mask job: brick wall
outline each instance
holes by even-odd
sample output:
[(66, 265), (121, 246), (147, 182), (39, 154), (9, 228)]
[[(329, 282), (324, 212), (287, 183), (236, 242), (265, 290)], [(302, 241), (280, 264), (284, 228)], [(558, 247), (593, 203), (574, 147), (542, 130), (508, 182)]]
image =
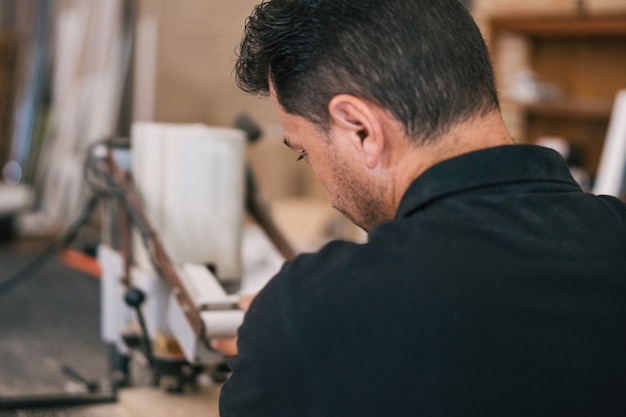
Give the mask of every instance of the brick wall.
[(271, 124), (278, 122), (269, 104), (241, 93), (234, 85), (233, 70), (236, 48), (241, 38), (245, 20), (258, 0), (179, 0), (175, 1), (159, 0), (144, 0), (142, 7), (145, 13), (156, 15), (158, 19), (158, 37), (155, 118), (161, 121), (176, 122), (201, 122), (218, 125), (229, 125), (239, 112), (246, 111)]

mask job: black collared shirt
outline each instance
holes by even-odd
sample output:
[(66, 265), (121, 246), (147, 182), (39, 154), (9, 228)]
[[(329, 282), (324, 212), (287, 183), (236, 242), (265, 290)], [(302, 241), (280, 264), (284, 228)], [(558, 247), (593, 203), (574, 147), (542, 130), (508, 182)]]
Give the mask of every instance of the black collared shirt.
[(321, 417), (442, 416), (626, 416), (626, 206), (615, 198), (587, 195), (577, 187), (558, 153), (533, 146), (518, 145), (486, 149), (445, 161), (424, 172), (407, 190), (394, 220), (371, 231), (367, 245), (333, 241), (316, 254), (302, 255), (286, 265), (253, 302), (239, 333), (239, 356), (231, 361), (233, 374), (223, 387), (220, 403), (221, 417), (258, 416)]

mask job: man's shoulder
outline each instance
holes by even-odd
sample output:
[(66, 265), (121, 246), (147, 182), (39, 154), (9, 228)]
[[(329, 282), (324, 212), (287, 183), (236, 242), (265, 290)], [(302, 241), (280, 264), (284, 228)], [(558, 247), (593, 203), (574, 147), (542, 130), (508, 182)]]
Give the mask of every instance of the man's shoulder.
[(374, 257), (375, 249), (371, 243), (359, 243), (341, 240), (337, 240), (328, 243), (315, 253), (302, 254), (286, 264), (281, 271), (274, 279), (288, 286), (294, 291), (308, 293), (315, 289), (319, 291), (329, 285), (335, 286), (345, 279), (357, 273), (360, 265), (370, 262)]
[(301, 298), (314, 299), (317, 295), (340, 296), (357, 288), (361, 291), (375, 290), (385, 282), (385, 278), (398, 273), (398, 269), (410, 258), (411, 263), (420, 263), (420, 258), (429, 256), (428, 245), (423, 244), (413, 236), (414, 230), (401, 221), (394, 221), (376, 228), (365, 244), (339, 240), (330, 242), (314, 253), (302, 254), (285, 264), (281, 271), (271, 281), (265, 290), (282, 293), (288, 292), (291, 299), (297, 300)]

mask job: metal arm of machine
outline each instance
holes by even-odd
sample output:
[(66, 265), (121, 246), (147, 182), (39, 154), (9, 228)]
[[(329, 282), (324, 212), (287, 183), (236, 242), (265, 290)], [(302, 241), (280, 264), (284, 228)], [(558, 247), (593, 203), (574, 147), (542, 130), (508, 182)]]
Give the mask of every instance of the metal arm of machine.
[[(169, 300), (167, 310), (167, 323), (190, 362), (212, 361), (217, 354), (207, 351), (207, 340), (213, 337), (228, 337), (236, 335), (236, 331), (243, 320), (243, 313), (238, 307), (238, 295), (228, 295), (214, 275), (205, 266), (189, 264), (175, 265), (168, 253), (148, 216), (138, 192), (128, 172), (120, 167), (113, 156), (111, 146), (106, 146), (99, 152), (93, 152), (87, 163), (89, 175), (100, 181), (92, 181), (92, 188), (117, 200), (121, 208), (130, 219), (130, 224), (139, 231), (151, 263), (169, 290)], [(255, 185), (252, 174), (248, 169), (246, 208), (284, 258), (289, 259), (293, 258), (295, 253), (273, 221), (265, 204), (261, 194)], [(121, 262), (128, 264), (131, 257), (129, 248), (122, 248)], [(126, 277), (122, 277), (122, 283), (127, 286), (131, 285), (130, 279), (132, 274), (126, 267)], [(102, 187), (94, 187), (94, 183), (99, 183)]]
[(130, 178), (123, 174), (123, 170), (118, 166), (114, 159), (109, 156), (107, 161), (119, 189), (118, 195), (122, 200), (129, 212), (133, 223), (142, 231), (141, 235), (144, 243), (147, 248), (154, 265), (172, 290), (173, 295), (180, 306), (195, 335), (199, 339), (204, 339), (205, 335), (204, 324), (202, 320), (201, 311), (197, 308), (195, 303), (174, 267), (172, 262), (165, 250), (158, 235), (144, 211), (138, 194)]

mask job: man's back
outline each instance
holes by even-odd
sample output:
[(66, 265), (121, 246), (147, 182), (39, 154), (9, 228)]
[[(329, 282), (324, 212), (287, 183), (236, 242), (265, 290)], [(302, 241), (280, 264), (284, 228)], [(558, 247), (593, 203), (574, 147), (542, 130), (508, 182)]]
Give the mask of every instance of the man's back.
[(323, 416), (440, 415), (486, 416), (623, 415), (626, 411), (626, 206), (615, 199), (584, 195), (567, 173), (564, 165), (552, 151), (523, 146), (507, 146), (465, 155), (432, 167), (412, 184), (401, 203), (395, 220), (372, 230), (368, 244), (332, 243), (317, 254), (303, 256), (288, 264), (257, 298), (240, 332), (240, 357), (233, 361), (233, 378), (225, 384), (222, 402), (222, 417), (245, 415)]

